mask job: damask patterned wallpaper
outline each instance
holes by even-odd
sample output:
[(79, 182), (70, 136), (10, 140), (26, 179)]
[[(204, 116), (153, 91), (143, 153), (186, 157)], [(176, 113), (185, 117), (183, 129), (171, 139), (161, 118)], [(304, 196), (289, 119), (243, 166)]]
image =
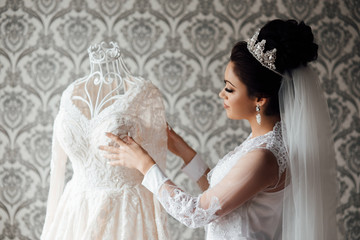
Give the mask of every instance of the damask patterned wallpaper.
[[(319, 45), (319, 59), (314, 66), (320, 74), (332, 117), (332, 129), (335, 142), (341, 200), (338, 209), (338, 228), (341, 239), (360, 239), (360, 37), (360, 1), (354, 0), (213, 0), (88, 0), (0, 0), (0, 239), (39, 239), (45, 214), (48, 191), (52, 128), (53, 120), (57, 113), (61, 94), (67, 85), (89, 71), (87, 49), (90, 44), (106, 41), (117, 41), (122, 49), (127, 63), (133, 73), (149, 79), (162, 90), (168, 121), (194, 148), (200, 152), (212, 167), (221, 157), (245, 139), (250, 130), (246, 123), (227, 120), (218, 95), (222, 86), (223, 73), (232, 46), (237, 40), (249, 38), (259, 26), (274, 18), (291, 18), (302, 20), (311, 25)], [(179, 170), (182, 164), (180, 160), (169, 154), (168, 161), (168, 175), (177, 183), (194, 194), (200, 192)], [(168, 218), (173, 239), (204, 239), (204, 231), (189, 229)], [(71, 177), (72, 172), (69, 164), (66, 179)]]

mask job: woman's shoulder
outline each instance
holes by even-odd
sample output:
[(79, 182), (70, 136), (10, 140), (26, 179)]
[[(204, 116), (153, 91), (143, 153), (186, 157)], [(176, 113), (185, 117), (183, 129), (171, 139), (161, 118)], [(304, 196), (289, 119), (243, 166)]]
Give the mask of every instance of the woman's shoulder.
[(259, 158), (275, 159), (279, 168), (282, 173), (286, 167), (286, 164), (288, 157), (287, 149), (284, 143), (282, 133), (282, 127), (283, 127), (281, 122), (277, 122), (274, 127), (273, 130), (262, 136), (252, 139), (252, 142), (247, 143), (248, 153), (253, 152), (257, 154)]
[(272, 169), (276, 169), (278, 168), (277, 159), (276, 155), (271, 151), (269, 149), (263, 148), (257, 148), (253, 150), (244, 155), (243, 158), (248, 158), (252, 160), (250, 161), (258, 165), (259, 167), (267, 169), (272, 168)]
[(261, 148), (259, 149), (277, 150), (281, 150), (284, 146), (285, 148), (282, 133), (282, 124), (281, 122), (277, 122), (274, 126), (272, 131), (269, 132), (263, 135), (249, 140), (249, 143), (247, 143), (248, 147), (252, 149), (256, 149)]

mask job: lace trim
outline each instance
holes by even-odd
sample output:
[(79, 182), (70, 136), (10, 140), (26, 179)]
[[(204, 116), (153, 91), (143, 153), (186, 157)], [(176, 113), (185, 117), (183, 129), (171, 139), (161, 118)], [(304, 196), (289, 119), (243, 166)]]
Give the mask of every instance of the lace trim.
[(252, 134), (250, 134), (248, 143), (246, 143), (243, 147), (246, 153), (256, 149), (265, 149), (271, 151), (274, 155), (276, 157), (279, 168), (279, 175), (278, 173), (279, 178), (286, 168), (288, 159), (288, 155), (287, 150), (284, 144), (282, 134), (282, 127), (281, 122), (277, 122), (274, 126), (272, 131), (269, 132), (264, 135), (253, 138), (251, 138)]
[[(212, 187), (221, 180), (217, 176), (214, 182), (213, 176), (215, 171), (222, 170), (224, 163), (232, 162), (234, 165), (236, 160), (247, 153), (256, 149), (265, 149), (271, 151), (274, 155), (276, 157), (279, 168), (278, 176), (280, 177), (285, 170), (287, 166), (288, 159), (288, 155), (287, 150), (283, 142), (282, 133), (282, 126), (281, 122), (277, 122), (274, 126), (272, 131), (270, 131), (263, 135), (252, 138), (252, 132), (243, 143), (235, 148), (235, 149), (224, 156), (212, 170), (208, 173), (207, 178)], [(226, 169), (226, 171), (230, 170), (229, 165)], [(226, 175), (220, 174), (224, 176)]]
[(210, 205), (206, 210), (200, 206), (200, 199), (202, 195), (197, 196), (199, 197), (194, 197), (186, 193), (181, 190), (176, 188), (170, 193), (163, 185), (161, 193), (158, 197), (159, 200), (170, 215), (185, 225), (190, 228), (196, 228), (204, 226), (208, 224), (219, 217), (215, 213), (222, 208), (221, 207), (218, 198), (214, 196), (211, 198)]

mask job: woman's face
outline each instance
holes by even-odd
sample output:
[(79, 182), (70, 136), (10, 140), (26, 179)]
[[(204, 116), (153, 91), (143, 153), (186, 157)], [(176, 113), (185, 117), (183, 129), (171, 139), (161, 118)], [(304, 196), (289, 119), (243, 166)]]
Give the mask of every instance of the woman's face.
[(242, 83), (236, 75), (234, 71), (234, 64), (230, 61), (227, 66), (225, 72), (224, 80), (225, 86), (218, 95), (224, 100), (224, 107), (226, 110), (228, 118), (233, 119), (249, 119), (256, 114), (256, 97), (250, 98), (247, 93), (247, 89), (246, 85)]

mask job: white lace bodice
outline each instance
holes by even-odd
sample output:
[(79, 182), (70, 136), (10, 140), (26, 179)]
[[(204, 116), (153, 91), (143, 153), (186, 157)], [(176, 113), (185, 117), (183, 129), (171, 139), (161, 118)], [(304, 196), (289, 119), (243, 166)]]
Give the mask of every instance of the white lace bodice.
[[(57, 133), (57, 137), (72, 163), (74, 173), (74, 177), (78, 179), (77, 184), (83, 180), (85, 186), (91, 186), (106, 188), (120, 189), (122, 185), (139, 184), (143, 177), (138, 171), (122, 167), (112, 167), (107, 165), (105, 160), (102, 156), (98, 146), (107, 144), (110, 140), (105, 136), (105, 132), (111, 132), (121, 136), (130, 135), (157, 160), (162, 168), (165, 169), (165, 155), (164, 146), (166, 146), (166, 125), (163, 108), (159, 92), (155, 86), (149, 81), (143, 80), (129, 90), (120, 98), (101, 112), (96, 118), (87, 119), (72, 102), (71, 97), (73, 88), (73, 84), (68, 87), (64, 93), (62, 98), (59, 112), (54, 129)], [(158, 138), (162, 135), (162, 139)]]
[(110, 140), (105, 136), (105, 132), (111, 132), (120, 136), (130, 135), (156, 160), (158, 165), (165, 169), (167, 147), (167, 139), (165, 113), (161, 95), (158, 89), (148, 80), (137, 78), (135, 84), (113, 102), (92, 118), (88, 118), (75, 103), (80, 103), (73, 100), (74, 94), (77, 86), (75, 82), (69, 85), (62, 95), (59, 111), (54, 123), (50, 187), (44, 232), (48, 231), (53, 220), (63, 191), (65, 176), (65, 168), (67, 157), (71, 161), (74, 175), (66, 187), (80, 196), (83, 192), (95, 196), (101, 192), (111, 195), (121, 193), (126, 189), (137, 195), (139, 191), (146, 191), (141, 185), (143, 175), (136, 170), (123, 167), (114, 167), (107, 164), (107, 160), (102, 156), (103, 152), (97, 147), (109, 144)]
[[(181, 190), (165, 177), (156, 173), (156, 168), (149, 170), (144, 179), (143, 184), (156, 194), (165, 208), (171, 215), (184, 224), (189, 227), (196, 227), (207, 226), (207, 240), (224, 239), (278, 239), (281, 227), (282, 203), (283, 191), (271, 193), (263, 191), (256, 193), (249, 199), (245, 200), (239, 206), (237, 203), (242, 196), (234, 195), (230, 192), (242, 192), (236, 188), (245, 188), (237, 182), (243, 181), (243, 176), (238, 176), (246, 173), (237, 174), (240, 170), (233, 170), (241, 158), (252, 151), (259, 148), (268, 150), (276, 157), (279, 168), (279, 178), (285, 169), (287, 161), (287, 152), (282, 140), (281, 129), (281, 123), (279, 122), (274, 126), (273, 130), (262, 136), (252, 138), (251, 134), (242, 144), (223, 157), (215, 167), (208, 175), (210, 185), (209, 189), (199, 196), (194, 197)], [(220, 216), (214, 213), (220, 210), (226, 205), (232, 205), (231, 211)]]
[(248, 137), (242, 144), (238, 146), (232, 151), (225, 155), (209, 173), (207, 177), (211, 187), (219, 183), (221, 180), (229, 171), (243, 155), (255, 149), (266, 149), (271, 151), (275, 156), (278, 162), (279, 168), (279, 177), (284, 171), (286, 167), (287, 156), (287, 152), (285, 147), (283, 143), (281, 131), (281, 123), (279, 122), (274, 125), (273, 130), (263, 135), (253, 138), (251, 133)]
[[(258, 240), (267, 239), (280, 239), (274, 236), (279, 233), (275, 232), (281, 225), (281, 216), (283, 191), (273, 193), (267, 192), (260, 192), (250, 200), (229, 214), (218, 219), (209, 225), (207, 231), (208, 239), (254, 239)], [(264, 135), (252, 138), (252, 134), (240, 145), (223, 157), (212, 171), (208, 175), (208, 179), (210, 184), (210, 188), (218, 184), (242, 156), (251, 151), (260, 148), (270, 150), (275, 156), (278, 162), (279, 168), (279, 178), (286, 168), (287, 159), (288, 157), (286, 149), (283, 143), (281, 131), (281, 123), (277, 122), (272, 131)]]

